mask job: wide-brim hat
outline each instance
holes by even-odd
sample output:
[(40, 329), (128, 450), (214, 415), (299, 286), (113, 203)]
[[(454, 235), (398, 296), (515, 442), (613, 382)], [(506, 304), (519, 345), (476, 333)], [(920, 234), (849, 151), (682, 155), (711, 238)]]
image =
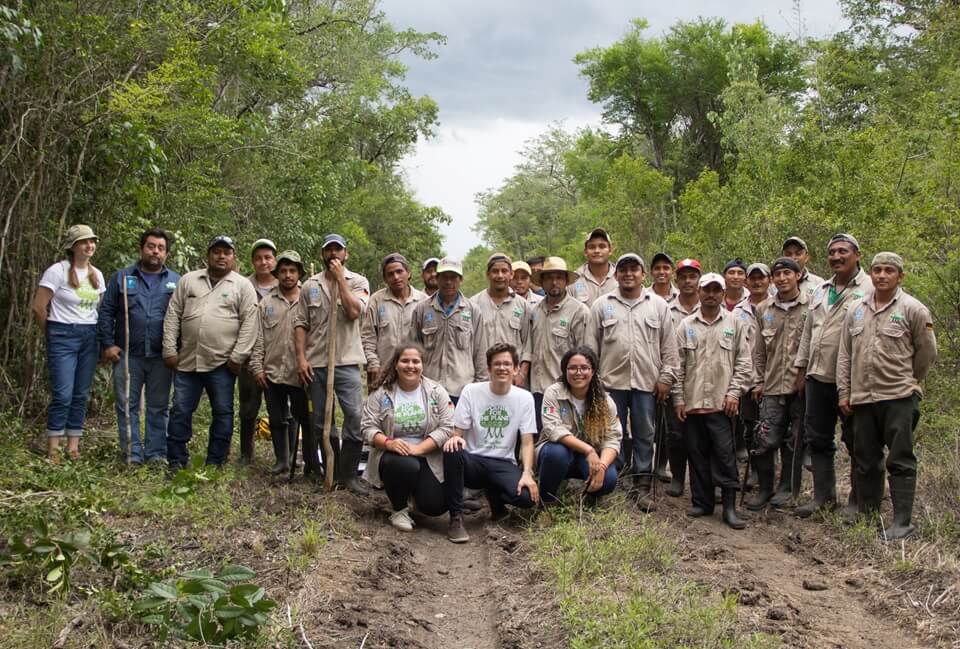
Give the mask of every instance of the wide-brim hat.
[(568, 283), (573, 283), (579, 278), (579, 274), (568, 269), (565, 260), (559, 257), (546, 257), (542, 268), (535, 270), (532, 274), (532, 279), (535, 284), (541, 285), (541, 278), (544, 273), (555, 272), (565, 272)]
[(89, 239), (93, 239), (99, 242), (99, 237), (95, 235), (93, 229), (89, 226), (82, 224), (77, 224), (70, 227), (65, 234), (63, 248), (65, 250), (70, 250), (76, 242)]

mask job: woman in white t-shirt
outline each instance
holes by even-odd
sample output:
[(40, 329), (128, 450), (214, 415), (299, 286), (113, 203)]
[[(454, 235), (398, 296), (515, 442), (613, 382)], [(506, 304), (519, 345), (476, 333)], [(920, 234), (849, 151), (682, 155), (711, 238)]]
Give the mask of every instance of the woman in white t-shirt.
[(72, 459), (79, 458), (79, 440), (82, 435), (87, 403), (99, 354), (96, 333), (99, 302), (106, 289), (103, 274), (90, 263), (99, 239), (88, 225), (74, 225), (67, 230), (63, 247), (67, 258), (48, 267), (42, 276), (31, 307), (39, 325), (46, 335), (47, 361), (51, 390), (51, 398), (47, 415), (48, 459), (58, 464), (60, 439), (66, 435), (68, 452)]
[(383, 373), (381, 384), (368, 398), (363, 410), (361, 425), (363, 435), (372, 448), (364, 476), (372, 485), (384, 487), (394, 511), (390, 518), (391, 525), (402, 531), (411, 531), (415, 523), (409, 513), (408, 499), (413, 498), (419, 513), (437, 517), (447, 511), (442, 484), (444, 480), (442, 448), (452, 432), (454, 408), (447, 391), (438, 383), (423, 376), (424, 350), (418, 343), (408, 342), (398, 346)]

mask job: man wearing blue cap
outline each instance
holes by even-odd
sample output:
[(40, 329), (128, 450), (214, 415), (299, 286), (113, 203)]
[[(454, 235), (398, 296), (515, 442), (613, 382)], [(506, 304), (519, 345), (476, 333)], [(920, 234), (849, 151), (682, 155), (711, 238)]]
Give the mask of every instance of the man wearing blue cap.
[[(334, 388), (344, 419), (340, 448), (334, 443), (336, 482), (361, 496), (368, 492), (357, 474), (363, 445), (359, 422), (363, 405), (360, 366), (365, 360), (360, 331), (360, 318), (369, 298), (369, 281), (361, 275), (350, 271), (345, 266), (348, 256), (346, 239), (338, 234), (327, 234), (321, 246), (325, 270), (308, 279), (303, 285), (294, 319), (295, 345), (301, 382), (308, 387), (313, 405), (313, 440), (322, 439), (328, 365), (329, 312), (332, 305), (340, 308), (337, 321)], [(334, 285), (339, 287), (339, 297), (335, 306), (330, 303)], [(304, 448), (304, 454), (316, 453), (316, 449)], [(331, 430), (331, 443), (336, 431)]]

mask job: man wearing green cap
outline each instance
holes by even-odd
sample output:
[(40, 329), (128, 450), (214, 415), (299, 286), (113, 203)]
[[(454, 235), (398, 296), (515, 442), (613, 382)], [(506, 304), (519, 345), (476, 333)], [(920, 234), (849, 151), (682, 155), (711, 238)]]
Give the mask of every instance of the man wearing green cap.
[[(300, 282), (305, 274), (301, 258), (296, 251), (285, 251), (279, 255), (274, 273), (279, 283), (260, 302), (260, 332), (248, 366), (258, 386), (265, 393), (272, 440), (276, 461), (271, 471), (275, 474), (286, 473), (295, 459), (290, 456), (290, 451), (294, 446), (298, 428), (303, 427), (306, 436), (308, 425), (306, 395), (299, 380), (294, 341), (294, 315), (301, 293)], [(317, 462), (305, 452), (305, 461), (311, 470), (317, 469), (310, 461)]]
[[(253, 457), (256, 420), (260, 410), (263, 392), (261, 388), (254, 379), (254, 374), (249, 367), (245, 367), (238, 377), (238, 392), (240, 432), (241, 462), (250, 462)], [(251, 249), (251, 261), (255, 272), (247, 278), (256, 290), (258, 302), (263, 300), (278, 284), (274, 272), (277, 261), (275, 244), (269, 239), (262, 238), (255, 241)]]
[[(916, 458), (914, 452), (914, 430), (919, 419), (919, 401), (922, 395), (921, 384), (936, 358), (937, 350), (932, 315), (926, 306), (902, 290), (900, 286), (904, 276), (904, 263), (900, 256), (891, 252), (880, 252), (873, 259), (869, 270), (874, 292), (849, 307), (844, 320), (837, 363), (837, 386), (840, 409), (853, 420), (858, 495), (861, 514), (874, 515), (878, 513), (883, 493), (883, 480), (886, 467), (893, 507), (893, 524), (885, 529), (885, 539), (892, 540), (908, 537), (915, 531), (911, 522), (916, 486)], [(888, 452), (884, 460), (884, 446)]]

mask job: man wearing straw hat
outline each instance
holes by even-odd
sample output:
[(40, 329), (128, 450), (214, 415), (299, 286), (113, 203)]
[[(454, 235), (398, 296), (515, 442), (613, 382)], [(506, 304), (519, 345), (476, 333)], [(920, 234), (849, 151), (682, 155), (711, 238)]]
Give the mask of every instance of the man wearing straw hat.
[[(100, 309), (98, 324), (98, 339), (101, 351), (101, 360), (112, 363), (116, 410), (121, 451), (135, 464), (165, 461), (167, 450), (166, 436), (173, 372), (164, 365), (162, 356), (164, 315), (181, 275), (164, 265), (174, 238), (169, 233), (159, 228), (146, 230), (140, 237), (139, 261), (115, 273), (108, 283)], [(146, 418), (143, 444), (140, 435), (140, 404), (141, 390), (146, 397)], [(125, 331), (129, 331), (129, 340), (125, 339)], [(127, 443), (132, 444), (128, 454)]]

